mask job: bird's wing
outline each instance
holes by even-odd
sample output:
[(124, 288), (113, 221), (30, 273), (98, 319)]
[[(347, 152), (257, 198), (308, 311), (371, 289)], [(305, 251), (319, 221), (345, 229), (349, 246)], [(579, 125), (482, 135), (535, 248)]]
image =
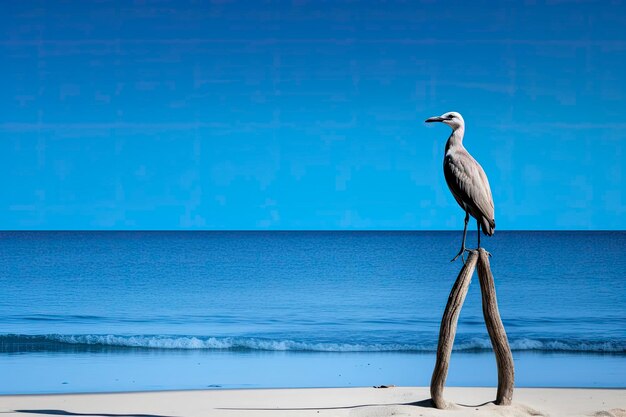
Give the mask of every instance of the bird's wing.
[(487, 199), (490, 209), (491, 217), (487, 216), (489, 220), (495, 220), (494, 204), (489, 182), (485, 172), (481, 165), (478, 162), (474, 160), (478, 169), (479, 174), (483, 189), (485, 189), (487, 193)]
[(444, 174), (448, 185), (452, 193), (457, 201), (461, 201), (467, 205), (470, 212), (474, 217), (478, 218), (477, 215), (481, 215), (491, 223), (494, 221), (494, 206), (491, 191), (487, 177), (483, 169), (473, 157), (465, 151), (460, 151), (446, 156), (444, 166)]

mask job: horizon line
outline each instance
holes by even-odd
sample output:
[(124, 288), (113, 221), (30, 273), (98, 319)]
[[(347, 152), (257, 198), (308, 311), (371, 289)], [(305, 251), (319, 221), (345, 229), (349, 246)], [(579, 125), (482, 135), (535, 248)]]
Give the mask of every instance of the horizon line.
[[(233, 232), (256, 233), (278, 232), (278, 233), (301, 232), (362, 232), (366, 233), (377, 232), (428, 233), (433, 232), (457, 232), (461, 229), (367, 229), (2, 229), (0, 233), (43, 232), (110, 232), (114, 233), (121, 232)], [(626, 232), (626, 229), (505, 229), (496, 231), (499, 233), (524, 232), (611, 232)]]

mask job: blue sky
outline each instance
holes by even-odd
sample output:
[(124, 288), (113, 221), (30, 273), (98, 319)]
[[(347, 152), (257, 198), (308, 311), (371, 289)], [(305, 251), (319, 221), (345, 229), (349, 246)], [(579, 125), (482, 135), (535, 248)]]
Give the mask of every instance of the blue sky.
[(626, 229), (625, 145), (626, 135), (626, 5), (620, 1), (435, 2), (363, 1), (198, 2), (194, 1), (22, 1), (5, 3), (0, 19), (0, 171), (4, 182), (0, 201), (0, 229), (387, 229), (432, 230), (462, 228), (463, 214), (448, 191), (442, 172), (443, 149), (449, 128), (423, 124), (425, 118), (452, 110), (461, 112), (467, 122), (465, 145), (487, 171), (494, 196), (498, 229)]

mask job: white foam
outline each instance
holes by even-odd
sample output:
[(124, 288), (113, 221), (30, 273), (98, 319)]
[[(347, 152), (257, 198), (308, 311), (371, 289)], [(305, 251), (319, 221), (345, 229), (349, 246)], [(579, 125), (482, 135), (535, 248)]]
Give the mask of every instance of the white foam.
[[(23, 335), (9, 335), (14, 339), (29, 343), (39, 340), (74, 345), (93, 345), (117, 347), (130, 347), (156, 349), (184, 349), (294, 351), (342, 352), (432, 352), (436, 350), (436, 343), (412, 344), (352, 343), (317, 343), (289, 340), (276, 340), (257, 338), (178, 336), (139, 335), (132, 336), (113, 335), (47, 335), (43, 336)], [(626, 341), (578, 341), (540, 340), (523, 338), (510, 341), (511, 349), (515, 351), (592, 352), (626, 353)], [(487, 338), (474, 338), (457, 342), (453, 348), (457, 351), (476, 351), (491, 350), (491, 341)]]

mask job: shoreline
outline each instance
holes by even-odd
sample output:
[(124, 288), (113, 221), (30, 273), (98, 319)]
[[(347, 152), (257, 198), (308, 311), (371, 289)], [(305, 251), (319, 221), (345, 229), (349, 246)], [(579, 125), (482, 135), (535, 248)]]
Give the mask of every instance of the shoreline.
[[(67, 396), (102, 395), (141, 394), (159, 394), (170, 393), (228, 391), (289, 391), (312, 390), (325, 390), (378, 389), (412, 388), (423, 389), (429, 389), (429, 387), (412, 387), (391, 385), (386, 388), (381, 388), (373, 386), (331, 387), (324, 386), (298, 387), (272, 387), (268, 388), (258, 387), (235, 387), (231, 388), (225, 387), (203, 388), (167, 389), (117, 391), (69, 392), (31, 393), (10, 393), (6, 394), (0, 393), (0, 399), (4, 397), (18, 397)], [(526, 386), (522, 387), (516, 387), (514, 391), (523, 390), (563, 390), (574, 391), (578, 390), (601, 391), (624, 391), (626, 396), (626, 386), (622, 387), (587, 387), (583, 386), (577, 387), (544, 386)], [(477, 386), (452, 386), (444, 388), (458, 390), (469, 389), (488, 390), (497, 388), (490, 386)]]
[[(191, 351), (179, 352), (159, 351), (155, 352), (105, 353), (35, 353), (0, 355), (0, 395), (33, 394), (107, 393), (182, 390), (312, 388), (335, 388), (368, 387), (384, 385), (409, 386), (429, 386), (435, 359), (434, 354), (376, 353), (239, 352), (217, 352)], [(595, 355), (545, 354), (514, 352), (516, 364), (516, 386), (542, 388), (625, 388), (623, 373), (626, 355)], [(488, 387), (497, 385), (497, 370), (493, 353), (460, 353), (452, 353), (452, 364), (446, 382), (447, 386), (466, 387)]]
[(626, 388), (605, 389), (599, 388), (519, 388), (515, 390), (513, 405), (507, 407), (497, 406), (490, 402), (495, 398), (496, 388), (470, 387), (449, 387), (444, 390), (445, 399), (456, 404), (445, 410), (432, 409), (428, 387), (392, 387), (387, 388), (299, 388), (269, 389), (230, 389), (155, 391), (111, 393), (48, 394), (44, 395), (23, 394), (13, 395), (0, 395), (0, 413), (9, 416), (71, 415), (144, 417), (215, 416), (347, 416), (360, 417), (400, 415), (429, 417), (444, 416), (472, 416), (483, 417), (496, 415), (505, 417), (540, 416), (560, 417), (571, 416), (626, 417)]

